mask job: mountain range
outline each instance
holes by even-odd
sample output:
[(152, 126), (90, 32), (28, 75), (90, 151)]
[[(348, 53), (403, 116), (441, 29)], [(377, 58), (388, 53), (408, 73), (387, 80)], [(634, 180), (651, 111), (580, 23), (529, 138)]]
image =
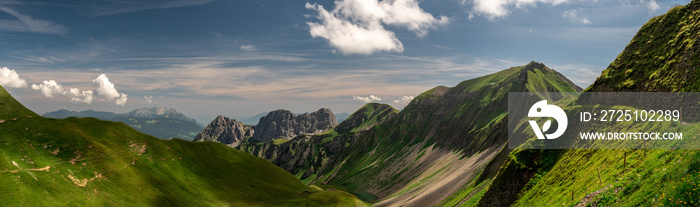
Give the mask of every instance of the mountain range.
[(110, 121), (123, 122), (139, 131), (162, 139), (178, 138), (186, 140), (192, 140), (196, 134), (202, 130), (203, 128), (197, 121), (188, 117), (172, 108), (160, 107), (153, 107), (151, 108), (145, 108), (137, 109), (127, 113), (119, 114), (108, 112), (89, 110), (79, 112), (62, 109), (57, 111), (45, 113), (42, 117), (62, 119), (70, 117), (90, 117)]
[[(507, 148), (507, 92), (550, 92), (573, 93), (631, 91), (645, 92), (660, 91), (697, 91), (699, 73), (694, 66), (700, 65), (700, 40), (699, 0), (688, 5), (675, 7), (665, 15), (653, 18), (641, 28), (630, 43), (591, 86), (584, 90), (559, 73), (540, 63), (535, 62), (463, 82), (454, 87), (438, 86), (419, 95), (400, 112), (387, 116), (380, 121), (348, 135), (346, 126), (352, 123), (356, 126), (368, 123), (365, 119), (348, 119), (322, 135), (302, 135), (285, 142), (243, 142), (237, 148), (268, 160), (293, 174), (304, 182), (350, 192), (360, 198), (379, 206), (479, 206), (626, 205), (672, 205), (697, 203), (700, 195), (690, 188), (698, 182), (700, 158), (696, 150), (514, 150)], [(557, 103), (569, 111), (577, 102), (563, 99)], [(365, 106), (351, 116), (367, 111)]]
[(194, 141), (212, 141), (222, 143), (230, 146), (235, 147), (245, 142), (265, 142), (275, 140), (288, 140), (303, 134), (318, 134), (324, 132), (337, 124), (336, 118), (330, 109), (322, 108), (315, 112), (302, 114), (295, 114), (290, 111), (281, 109), (269, 112), (267, 115), (261, 117), (257, 125), (251, 126), (241, 122), (220, 115), (216, 118), (195, 137)]
[[(563, 94), (585, 94), (591, 92), (621, 92), (698, 91), (700, 72), (700, 0), (695, 0), (688, 5), (674, 7), (667, 14), (652, 18), (643, 26), (621, 53), (588, 88), (582, 89), (562, 74), (538, 62), (510, 68), (488, 75), (464, 81), (452, 87), (438, 86), (417, 95), (401, 112), (386, 104), (368, 103), (340, 123), (330, 110), (324, 108), (312, 113), (296, 114), (286, 110), (272, 111), (261, 117), (255, 126), (222, 116), (216, 118), (195, 137), (196, 142), (157, 139), (136, 131), (125, 124), (89, 118), (52, 119), (41, 117), (23, 106), (0, 87), (0, 162), (1, 205), (44, 205), (154, 205), (333, 206), (460, 206), (696, 206), (700, 200), (700, 150), (636, 149), (620, 150), (508, 149), (508, 92), (550, 92), (554, 104), (567, 111), (583, 107)], [(700, 122), (664, 126), (689, 129), (697, 135)], [(166, 110), (139, 111), (132, 115), (146, 117)], [(530, 135), (531, 130), (516, 130), (515, 134)], [(107, 114), (89, 111), (97, 117)]]
[[(263, 112), (251, 117), (243, 118), (237, 118), (237, 120), (247, 125), (248, 125), (252, 126), (257, 125), (261, 118), (269, 113), (270, 112)], [(336, 118), (338, 123), (342, 122), (350, 116), (351, 114), (343, 112), (341, 113), (334, 114)]]

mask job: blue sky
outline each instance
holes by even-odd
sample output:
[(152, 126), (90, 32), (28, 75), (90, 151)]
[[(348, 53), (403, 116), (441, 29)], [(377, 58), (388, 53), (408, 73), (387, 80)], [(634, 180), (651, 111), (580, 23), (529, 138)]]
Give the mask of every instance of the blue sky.
[(0, 69), (0, 83), (25, 105), (39, 113), (61, 109), (124, 112), (143, 107), (160, 106), (173, 107), (205, 124), (219, 114), (240, 118), (282, 108), (301, 113), (327, 107), (336, 112), (353, 112), (367, 101), (379, 101), (401, 109), (412, 97), (438, 85), (454, 86), (459, 82), (536, 60), (562, 73), (581, 87), (587, 87), (623, 49), (642, 24), (652, 17), (664, 14), (670, 7), (690, 1), (631, 0), (627, 1), (569, 0), (441, 0), (427, 1), (405, 0), (342, 0), (296, 1), (248, 0), (228, 1), (206, 0), (145, 1), (137, 0), (106, 1), (96, 0), (70, 1), (0, 1)]

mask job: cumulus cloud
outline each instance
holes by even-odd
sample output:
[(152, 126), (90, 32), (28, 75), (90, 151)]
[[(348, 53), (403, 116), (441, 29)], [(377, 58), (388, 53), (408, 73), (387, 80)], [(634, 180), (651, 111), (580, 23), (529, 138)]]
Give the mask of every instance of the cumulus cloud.
[(380, 51), (402, 52), (404, 48), (393, 31), (386, 30), (385, 26), (403, 27), (413, 32), (420, 37), (424, 37), (431, 30), (440, 25), (446, 25), (449, 21), (448, 17), (441, 15), (439, 19), (421, 9), (416, 0), (336, 0), (334, 10), (327, 11), (322, 5), (306, 3), (306, 7), (319, 13), (316, 17), (321, 23), (307, 22), (310, 34), (315, 38), (320, 37), (328, 40), (330, 45), (344, 54), (370, 54)]
[(406, 105), (410, 103), (415, 97), (413, 96), (409, 96), (403, 95), (405, 96), (400, 97), (397, 99), (393, 100), (394, 103), (402, 105)]
[(72, 97), (71, 96), (71, 101), (79, 103), (85, 103), (89, 104), (92, 103), (93, 99), (93, 95), (94, 95), (93, 91), (89, 90), (81, 91), (79, 89), (75, 88), (71, 88), (70, 90), (69, 88), (69, 92)]
[(144, 98), (149, 104), (151, 104), (153, 99), (153, 96), (149, 96), (145, 95)]
[(59, 84), (54, 80), (45, 81), (40, 84), (32, 84), (31, 88), (34, 90), (38, 90), (42, 92), (42, 95), (43, 93), (45, 97), (53, 97), (53, 94), (57, 94), (64, 95), (66, 94), (66, 90)]
[(242, 45), (240, 48), (240, 50), (245, 51), (258, 51), (259, 49), (254, 45), (249, 44), (247, 45)]
[(652, 12), (653, 12), (659, 9), (660, 7), (655, 0), (649, 0), (651, 1), (647, 2), (647, 8)]
[(353, 96), (353, 99), (356, 100), (363, 101), (361, 102), (368, 103), (377, 101), (381, 101), (382, 99), (374, 95), (371, 95), (366, 97), (358, 96)]
[(127, 95), (123, 93), (119, 93), (116, 89), (113, 83), (111, 83), (105, 74), (102, 74), (92, 81), (97, 87), (95, 90), (97, 96), (103, 100), (110, 101), (115, 100), (115, 104), (121, 106), (125, 106), (127, 99)]
[(26, 88), (28, 85), (25, 79), (21, 79), (15, 70), (8, 69), (7, 67), (4, 67), (0, 68), (0, 83), (3, 87), (18, 88)]
[(93, 100), (106, 101), (115, 101), (115, 104), (119, 106), (124, 106), (128, 99), (126, 94), (117, 91), (113, 83), (111, 83), (105, 74), (102, 74), (92, 81), (96, 88), (95, 90), (82, 90), (75, 88), (66, 89), (54, 80), (46, 80), (39, 84), (32, 84), (31, 88), (42, 92), (45, 97), (54, 97), (54, 95), (59, 95), (68, 96), (72, 102), (89, 104), (93, 102)]
[[(523, 9), (531, 6), (535, 6), (538, 2), (539, 3), (554, 5), (558, 5), (562, 3), (568, 2), (569, 0), (472, 0), (473, 12), (485, 16), (490, 20), (494, 20), (498, 18), (503, 18), (507, 16), (512, 8)], [(466, 4), (468, 2), (466, 0), (462, 0), (462, 4)]]

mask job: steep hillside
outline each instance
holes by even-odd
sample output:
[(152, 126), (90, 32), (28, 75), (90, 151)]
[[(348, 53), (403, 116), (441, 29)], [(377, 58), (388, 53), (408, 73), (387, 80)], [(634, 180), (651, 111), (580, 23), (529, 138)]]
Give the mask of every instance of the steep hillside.
[(141, 132), (163, 139), (179, 138), (186, 140), (192, 140), (198, 132), (203, 129), (195, 120), (188, 117), (174, 109), (162, 107), (153, 107), (151, 108), (143, 108), (134, 110), (128, 113), (120, 114), (99, 111), (89, 110), (78, 112), (70, 111), (63, 109), (56, 111), (43, 114), (42, 116), (49, 118), (56, 118), (61, 119), (71, 117), (91, 117), (109, 121), (123, 122)]
[(341, 191), (324, 191), (317, 187), (305, 185), (286, 171), (264, 160), (218, 143), (208, 142), (190, 142), (179, 140), (162, 140), (138, 132), (125, 124), (99, 120), (92, 118), (70, 118), (59, 120), (40, 117), (14, 100), (4, 89), (0, 87), (0, 163), (0, 206), (219, 206), (330, 205), (364, 205), (352, 195)]
[(259, 157), (264, 158), (290, 172), (307, 183), (312, 181), (317, 178), (317, 174), (327, 167), (327, 164), (335, 160), (338, 155), (355, 139), (358, 133), (366, 130), (377, 124), (381, 123), (399, 112), (395, 109), (387, 104), (369, 103), (359, 109), (343, 122), (324, 134), (316, 135), (300, 135), (291, 140), (278, 140), (262, 143), (244, 143), (237, 148)]
[(318, 182), (344, 186), (351, 190), (368, 192), (378, 196), (379, 202), (375, 205), (395, 205), (424, 206), (435, 205), (452, 195), (464, 200), (467, 195), (461, 196), (457, 194), (463, 186), (480, 186), (479, 190), (486, 186), (507, 156), (508, 150), (504, 148), (507, 138), (506, 118), (507, 93), (514, 91), (531, 91), (576, 92), (582, 90), (562, 75), (540, 63), (533, 62), (527, 65), (508, 69), (491, 75), (465, 81), (452, 88), (439, 86), (423, 93), (417, 97), (397, 115), (361, 134), (319, 177)]
[[(575, 206), (698, 206), (700, 193), (697, 189), (700, 179), (700, 153), (696, 150), (655, 150), (639, 149), (637, 150), (519, 150), (512, 153), (486, 193), (485, 192), (479, 204), (491, 206), (550, 206), (554, 205)], [(687, 5), (674, 7), (667, 14), (653, 18), (643, 26), (618, 57), (585, 92), (603, 92), (624, 91), (647, 92), (670, 91), (699, 91), (698, 72), (700, 46), (697, 41), (700, 36), (700, 1), (694, 1)], [(700, 123), (687, 123), (678, 127), (697, 133), (700, 129)], [(527, 161), (533, 158), (541, 162)]]
[(212, 141), (222, 143), (232, 147), (237, 147), (242, 143), (247, 142), (254, 132), (251, 126), (245, 124), (229, 118), (220, 115), (214, 120), (198, 134), (194, 137), (196, 138), (192, 141)]
[(658, 16), (651, 19), (641, 28), (626, 47), (601, 75), (586, 91), (592, 92), (605, 91), (700, 91), (700, 71), (697, 66), (700, 65), (700, 20), (700, 2), (694, 1), (685, 6), (677, 6), (673, 8), (664, 15)]

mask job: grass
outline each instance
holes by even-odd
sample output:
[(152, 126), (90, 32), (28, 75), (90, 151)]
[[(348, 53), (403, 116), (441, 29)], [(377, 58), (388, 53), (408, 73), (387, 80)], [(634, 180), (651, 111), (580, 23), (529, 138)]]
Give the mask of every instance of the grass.
[(125, 124), (88, 118), (49, 119), (37, 116), (12, 99), (3, 89), (0, 93), (3, 107), (17, 109), (12, 112), (3, 111), (0, 118), (7, 121), (0, 123), (0, 187), (0, 206), (222, 206), (226, 205), (263, 206), (288, 205), (351, 205), (363, 203), (351, 195), (337, 192), (325, 192), (306, 185), (286, 171), (265, 160), (215, 142), (190, 142), (177, 139), (163, 140), (138, 132)]
[[(452, 88), (441, 86), (434, 88), (419, 95), (403, 110), (386, 121), (363, 133), (331, 166), (318, 178), (322, 181), (358, 190), (373, 189), (381, 193), (390, 193), (387, 197), (418, 192), (424, 187), (425, 180), (417, 180), (407, 175), (415, 172), (421, 151), (433, 145), (437, 149), (458, 152), (464, 157), (468, 157), (495, 145), (505, 143), (506, 139), (500, 133), (500, 128), (504, 126), (507, 115), (507, 92), (512, 91), (521, 91), (532, 90), (545, 91), (549, 89), (567, 92), (579, 90), (573, 85), (565, 86), (566, 80), (552, 70), (539, 63), (532, 63), (525, 66), (515, 67), (487, 76), (465, 81)], [(480, 193), (471, 202), (475, 204), (486, 191), (481, 188)], [(415, 152), (418, 159), (405, 159)], [(389, 192), (388, 189), (403, 189), (403, 191)], [(428, 180), (432, 175), (426, 175)], [(555, 78), (561, 80), (548, 80)]]

